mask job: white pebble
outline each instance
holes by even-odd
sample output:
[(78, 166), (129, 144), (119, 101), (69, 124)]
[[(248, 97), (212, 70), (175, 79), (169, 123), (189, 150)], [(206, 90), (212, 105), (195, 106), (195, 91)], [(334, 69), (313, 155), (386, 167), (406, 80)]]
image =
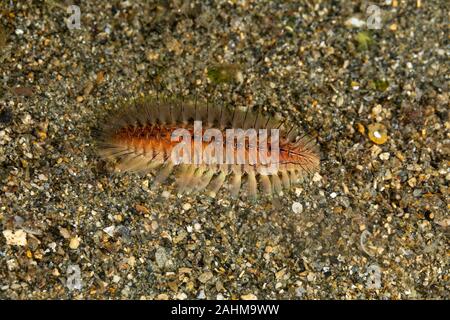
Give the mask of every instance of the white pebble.
[(302, 212), (303, 210), (303, 205), (301, 203), (297, 202), (293, 202), (292, 207), (292, 211), (293, 209), (294, 213), (298, 214)]
[(170, 197), (170, 192), (166, 190), (162, 192), (162, 197), (167, 199), (168, 198)]
[(22, 117), (21, 121), (22, 119), (23, 124), (28, 125), (32, 124), (33, 121), (31, 115), (27, 113)]
[(376, 115), (379, 115), (382, 111), (382, 106), (378, 104), (379, 105), (377, 105), (372, 109), (372, 113)]
[(103, 231), (108, 234), (108, 235), (112, 237), (113, 235), (114, 237), (115, 227), (116, 226), (112, 225), (111, 226), (104, 228)]
[(313, 177), (312, 180), (315, 182), (317, 182), (321, 181), (322, 177), (319, 173), (316, 172)]
[(379, 156), (380, 159), (385, 161), (388, 160), (389, 160), (390, 156), (389, 152), (383, 152), (385, 153), (381, 153)]
[(358, 28), (362, 27), (366, 25), (366, 22), (363, 20), (359, 19), (356, 17), (351, 17), (345, 21), (345, 25), (348, 26), (356, 27)]
[(183, 300), (187, 299), (187, 297), (186, 293), (182, 292), (180, 292), (180, 293), (176, 295), (176, 299), (179, 300)]
[(25, 246), (27, 244), (26, 233), (22, 230), (21, 229), (14, 232), (10, 230), (5, 230), (4, 229), (3, 234), (6, 240), (6, 244), (9, 245)]
[(184, 203), (182, 206), (182, 208), (186, 211), (190, 209), (192, 208), (190, 207), (192, 207), (190, 203)]
[(201, 290), (198, 295), (197, 298), (198, 299), (205, 299), (206, 297), (204, 290)]

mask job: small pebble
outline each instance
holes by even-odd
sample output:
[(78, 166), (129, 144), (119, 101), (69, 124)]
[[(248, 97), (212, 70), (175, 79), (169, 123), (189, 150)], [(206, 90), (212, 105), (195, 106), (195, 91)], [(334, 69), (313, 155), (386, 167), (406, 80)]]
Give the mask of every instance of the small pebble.
[(187, 211), (188, 210), (192, 208), (190, 207), (192, 207), (190, 203), (184, 203), (182, 206), (183, 210)]
[(213, 278), (213, 276), (212, 272), (208, 271), (209, 272), (205, 272), (200, 275), (198, 279), (201, 283), (205, 283), (209, 281), (209, 280)]
[(112, 237), (113, 235), (114, 237), (115, 227), (116, 226), (112, 225), (111, 226), (104, 228), (103, 231), (108, 234), (108, 235)]
[(322, 176), (317, 172), (316, 172), (313, 177), (312, 179), (314, 182), (318, 182), (322, 180)]
[(177, 294), (175, 298), (178, 300), (186, 300), (187, 298), (187, 294), (183, 292), (181, 292)]
[(301, 203), (297, 202), (293, 202), (292, 207), (293, 212), (297, 214), (301, 213), (303, 210), (303, 205)]
[(384, 152), (383, 154), (382, 152), (379, 156), (380, 159), (384, 161), (389, 160), (390, 156), (389, 152)]
[(20, 229), (16, 231), (6, 230), (3, 231), (3, 234), (6, 240), (6, 244), (8, 245), (12, 245), (23, 246), (27, 245), (27, 240), (26, 233), (21, 229)]
[(76, 236), (71, 239), (69, 244), (69, 248), (75, 250), (79, 247), (80, 242), (80, 238), (77, 236)]
[(197, 299), (205, 299), (206, 297), (204, 290), (200, 290), (199, 294), (197, 295)]
[(155, 260), (157, 265), (161, 268), (165, 267), (166, 264), (168, 259), (165, 248), (164, 247), (160, 247), (156, 250), (155, 255)]
[(170, 192), (166, 190), (164, 190), (161, 195), (162, 195), (162, 197), (167, 199), (168, 198), (170, 197)]

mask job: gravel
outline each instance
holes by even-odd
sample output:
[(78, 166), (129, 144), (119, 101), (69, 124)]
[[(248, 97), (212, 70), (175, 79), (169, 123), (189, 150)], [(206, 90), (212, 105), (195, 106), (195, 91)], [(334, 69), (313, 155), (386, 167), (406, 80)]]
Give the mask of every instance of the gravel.
[[(2, 1), (0, 10), (0, 298), (5, 299), (433, 299), (449, 299), (449, 179), (450, 124), (449, 117), (447, 9), (445, 1), (387, 1), (381, 5), (381, 29), (370, 29), (364, 1), (320, 1), (290, 2), (220, 1), (215, 4), (203, 1), (143, 2), (101, 0), (81, 3), (80, 29), (69, 29), (66, 2), (56, 1)], [(107, 114), (120, 107), (124, 100), (158, 92), (186, 96), (202, 95), (217, 104), (261, 107), (269, 112), (278, 111), (316, 137), (321, 150), (321, 170), (300, 186), (285, 193), (276, 207), (264, 199), (251, 203), (243, 199), (234, 202), (224, 191), (212, 198), (205, 194), (179, 197), (170, 186), (151, 189), (152, 177), (129, 174), (116, 175), (96, 156), (93, 135)], [(228, 77), (216, 71), (233, 70), (235, 77)]]

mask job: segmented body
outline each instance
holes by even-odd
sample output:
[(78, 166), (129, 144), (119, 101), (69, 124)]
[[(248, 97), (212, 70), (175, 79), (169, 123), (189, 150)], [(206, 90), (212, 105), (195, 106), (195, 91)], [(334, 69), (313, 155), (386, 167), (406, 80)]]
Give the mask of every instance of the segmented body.
[[(98, 151), (103, 158), (115, 161), (117, 170), (130, 172), (155, 173), (155, 184), (159, 184), (166, 180), (169, 176), (173, 176), (180, 192), (197, 192), (206, 189), (212, 194), (216, 194), (225, 184), (233, 197), (237, 197), (243, 189), (249, 198), (256, 198), (259, 189), (265, 195), (279, 195), (283, 189), (287, 189), (318, 169), (319, 163), (318, 149), (314, 140), (304, 134), (294, 125), (289, 124), (278, 117), (266, 116), (259, 112), (253, 112), (249, 109), (220, 107), (204, 103), (171, 99), (161, 99), (143, 98), (122, 109), (118, 114), (111, 117), (102, 129), (98, 144)], [(191, 138), (184, 142), (192, 148), (192, 153), (197, 155), (197, 161), (181, 163), (174, 161), (173, 155), (176, 147), (183, 139), (174, 139), (174, 131), (184, 129), (184, 134)], [(215, 143), (224, 147), (223, 161), (218, 163), (213, 161), (206, 163), (202, 154), (197, 154), (196, 145), (205, 154), (208, 146)], [(229, 129), (246, 131), (254, 129), (256, 133), (265, 128), (269, 133), (263, 143), (259, 135), (256, 141), (245, 135), (244, 140), (226, 138)], [(279, 135), (277, 146), (279, 151), (275, 171), (267, 173), (268, 164), (264, 164), (262, 155), (273, 153), (275, 145), (271, 139), (273, 133), (277, 130)], [(209, 132), (222, 133), (223, 139), (207, 137)], [(209, 147), (213, 158), (220, 154), (216, 149)], [(243, 153), (246, 161), (242, 162), (236, 161)], [(194, 125), (195, 121), (201, 121), (201, 129)], [(257, 155), (253, 162), (247, 160), (253, 155)], [(226, 161), (228, 156), (233, 157), (234, 162)], [(244, 150), (241, 155), (237, 149)], [(179, 154), (184, 155), (186, 149)]]

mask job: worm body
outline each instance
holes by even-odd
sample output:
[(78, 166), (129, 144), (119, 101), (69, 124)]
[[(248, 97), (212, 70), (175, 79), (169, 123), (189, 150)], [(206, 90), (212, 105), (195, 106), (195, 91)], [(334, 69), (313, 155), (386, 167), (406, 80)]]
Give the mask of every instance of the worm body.
[(256, 198), (258, 191), (267, 196), (280, 195), (282, 191), (302, 181), (304, 177), (316, 171), (319, 166), (318, 149), (314, 139), (301, 132), (295, 125), (289, 124), (278, 117), (264, 115), (260, 112), (253, 112), (249, 109), (220, 107), (206, 103), (173, 99), (139, 98), (108, 119), (102, 129), (98, 142), (98, 152), (103, 159), (115, 161), (117, 171), (148, 173), (155, 172), (154, 185), (161, 184), (172, 175), (180, 193), (198, 192), (206, 189), (212, 195), (216, 194), (223, 186), (227, 186), (232, 196), (237, 197), (243, 189), (249, 198)]

